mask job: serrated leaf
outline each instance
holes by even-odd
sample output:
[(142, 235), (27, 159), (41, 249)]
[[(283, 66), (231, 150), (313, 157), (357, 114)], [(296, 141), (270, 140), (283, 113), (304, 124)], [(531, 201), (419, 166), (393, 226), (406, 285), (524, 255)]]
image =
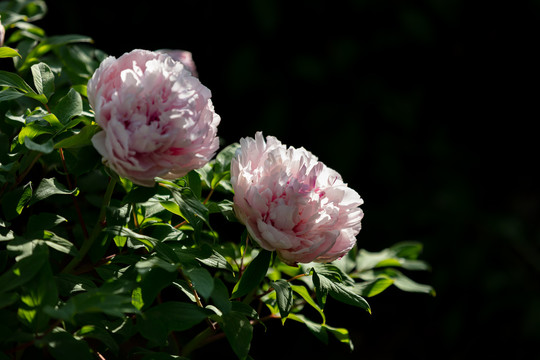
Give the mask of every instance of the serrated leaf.
[(44, 94), (48, 100), (53, 93), (55, 89), (54, 82), (54, 75), (52, 71), (49, 66), (45, 63), (41, 62), (42, 63), (35, 64), (31, 66), (31, 71), (33, 76), (34, 84), (36, 88), (38, 94)]
[(247, 294), (257, 287), (258, 287), (261, 282), (264, 278), (268, 270), (269, 265), (271, 260), (272, 253), (266, 250), (262, 250), (257, 256), (247, 267), (242, 276), (233, 289), (232, 298), (238, 298), (243, 296)]
[(293, 292), (290, 283), (284, 280), (280, 279), (269, 284), (276, 292), (276, 298), (279, 311), (282, 319), (284, 320), (288, 315), (292, 307), (293, 303)]

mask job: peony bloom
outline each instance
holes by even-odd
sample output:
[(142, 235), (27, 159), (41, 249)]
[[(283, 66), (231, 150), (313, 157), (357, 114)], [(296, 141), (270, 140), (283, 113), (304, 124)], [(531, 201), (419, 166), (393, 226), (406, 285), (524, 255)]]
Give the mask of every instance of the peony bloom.
[(254, 138), (244, 138), (240, 140), (241, 146), (231, 164), (231, 182), (235, 191), (234, 206), (236, 214), (240, 221), (245, 224), (251, 236), (263, 248), (271, 251), (275, 250), (283, 261), (288, 264), (316, 262), (329, 262), (344, 256), (356, 243), (356, 236), (360, 231), (363, 212), (359, 207), (363, 202), (358, 193), (348, 187), (337, 172), (327, 167), (312, 154), (303, 148), (286, 147), (274, 137), (268, 136), (265, 141), (261, 132), (257, 132)]
[(2, 47), (4, 43), (5, 31), (5, 29), (1, 22), (1, 19), (0, 21), (0, 47)]
[(171, 56), (174, 60), (179, 61), (191, 72), (193, 76), (198, 77), (195, 64), (191, 52), (184, 50), (161, 49), (156, 51), (159, 53), (163, 53)]
[(134, 50), (118, 58), (108, 57), (100, 65), (88, 83), (88, 99), (95, 112), (95, 120), (103, 130), (97, 133), (92, 139), (93, 145), (102, 156), (105, 163), (119, 174), (137, 184), (153, 187), (155, 177), (170, 179), (182, 177), (191, 170), (203, 167), (213, 156), (220, 144), (216, 134), (220, 118), (215, 112), (210, 98), (212, 93), (179, 62), (167, 55), (143, 50)]

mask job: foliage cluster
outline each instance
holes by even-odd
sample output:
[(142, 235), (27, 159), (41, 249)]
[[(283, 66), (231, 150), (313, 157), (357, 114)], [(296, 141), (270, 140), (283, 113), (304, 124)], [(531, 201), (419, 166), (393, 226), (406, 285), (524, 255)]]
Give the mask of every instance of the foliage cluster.
[[(1, 63), (11, 70), (0, 70), (0, 315), (0, 359), (29, 359), (38, 357), (60, 359), (171, 359), (188, 358), (194, 350), (225, 337), (239, 359), (248, 358), (254, 328), (274, 319), (302, 322), (310, 332), (325, 343), (330, 335), (353, 348), (347, 329), (328, 325), (324, 310), (328, 296), (351, 306), (351, 314), (358, 308), (371, 311), (366, 298), (379, 294), (391, 286), (410, 292), (435, 293), (430, 286), (417, 283), (406, 275), (410, 270), (428, 270), (428, 264), (418, 259), (422, 246), (414, 242), (400, 243), (376, 253), (355, 249), (342, 259), (329, 264), (303, 264), (297, 267), (286, 266), (272, 253), (257, 247), (237, 222), (233, 211), (230, 163), (238, 144), (228, 145), (205, 167), (174, 181), (161, 180), (152, 188), (140, 187), (107, 170), (91, 143), (91, 138), (98, 130), (86, 96), (86, 84), (106, 54), (94, 47), (90, 38), (79, 35), (49, 36), (33, 22), (45, 15), (47, 8), (43, 0), (11, 0), (0, 3), (1, 22), (6, 29), (5, 47), (0, 48)], [(308, 318), (302, 311), (310, 307), (319, 315), (317, 319)]]

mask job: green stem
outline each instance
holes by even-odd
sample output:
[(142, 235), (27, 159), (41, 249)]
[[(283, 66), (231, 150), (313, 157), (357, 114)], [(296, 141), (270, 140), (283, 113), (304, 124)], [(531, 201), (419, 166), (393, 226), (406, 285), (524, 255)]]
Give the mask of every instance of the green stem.
[(101, 232), (104, 226), (106, 215), (106, 211), (111, 199), (114, 189), (116, 183), (116, 179), (110, 178), (108, 186), (104, 196), (98, 219), (92, 231), (89, 238), (85, 239), (82, 245), (78, 255), (72, 259), (70, 263), (61, 271), (64, 273), (68, 273), (72, 271), (83, 259)]

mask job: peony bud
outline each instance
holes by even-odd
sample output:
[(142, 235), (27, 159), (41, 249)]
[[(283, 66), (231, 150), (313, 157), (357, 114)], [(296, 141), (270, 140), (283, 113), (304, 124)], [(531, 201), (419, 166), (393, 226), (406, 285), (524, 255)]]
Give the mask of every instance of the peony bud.
[(88, 83), (88, 99), (95, 112), (95, 120), (103, 130), (97, 133), (92, 139), (93, 145), (102, 156), (105, 163), (120, 175), (139, 185), (153, 186), (155, 177), (174, 179), (184, 176), (191, 170), (203, 167), (214, 155), (219, 146), (219, 141), (216, 135), (220, 118), (215, 112), (210, 98), (212, 93), (179, 62), (174, 60), (169, 55), (143, 50), (134, 50), (117, 58), (110, 56), (103, 61)]
[(235, 212), (240, 221), (245, 224), (252, 238), (264, 249), (277, 252), (280, 258), (287, 264), (318, 262), (329, 262), (344, 256), (356, 243), (356, 236), (360, 231), (363, 212), (359, 207), (363, 202), (358, 193), (348, 187), (337, 172), (327, 167), (312, 154), (303, 148), (286, 147), (274, 137), (268, 136), (265, 141), (261, 132), (257, 132), (254, 138), (244, 138), (240, 140), (241, 146), (231, 164), (231, 182), (235, 192), (234, 199)]

